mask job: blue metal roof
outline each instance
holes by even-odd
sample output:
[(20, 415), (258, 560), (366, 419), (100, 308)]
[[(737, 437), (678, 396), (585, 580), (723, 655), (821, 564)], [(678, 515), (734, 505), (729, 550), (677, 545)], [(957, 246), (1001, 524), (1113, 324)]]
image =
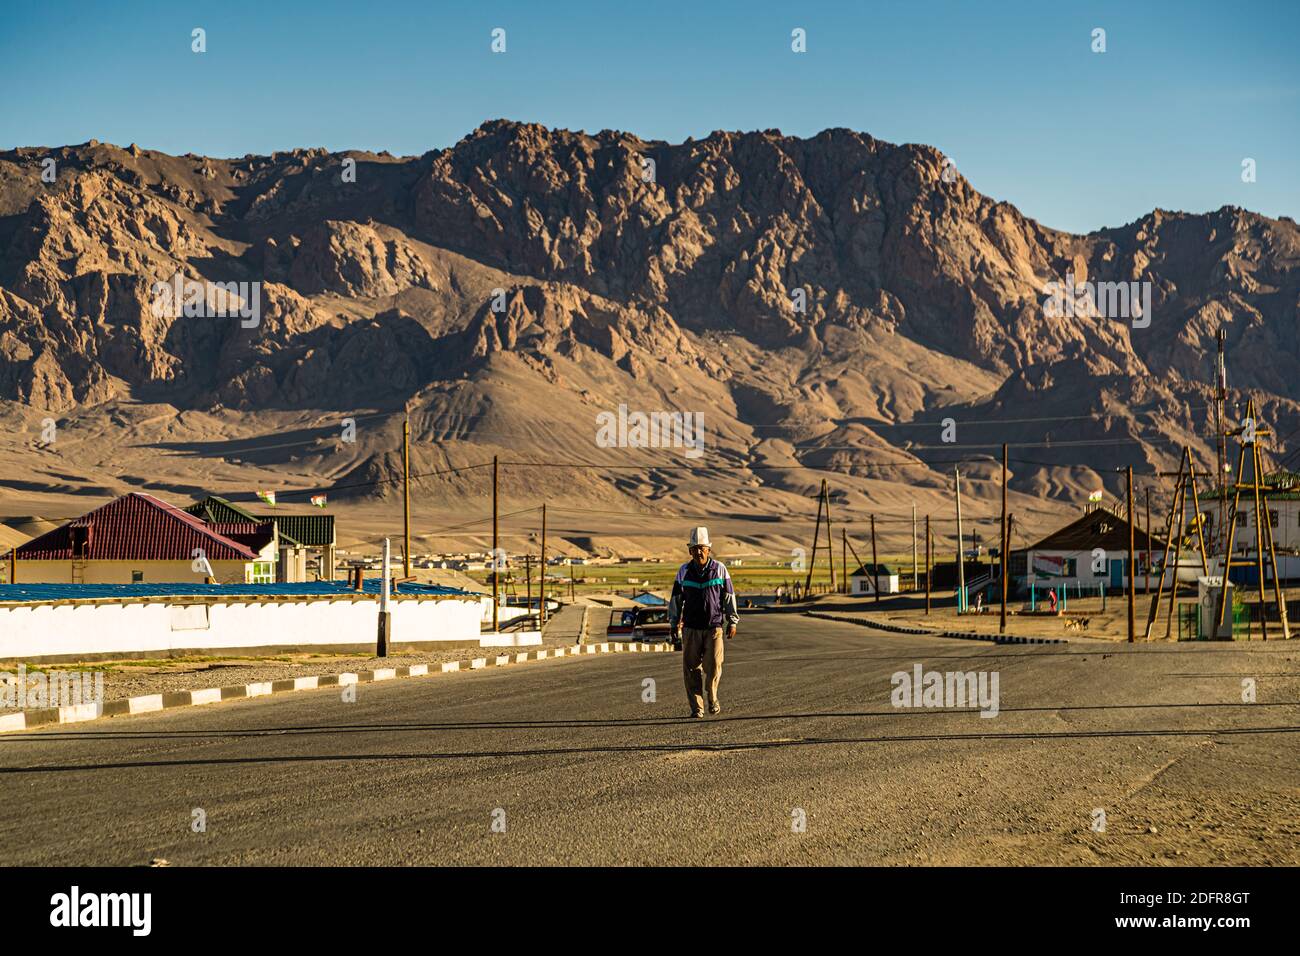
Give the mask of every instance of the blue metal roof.
[[(262, 584), (143, 583), (133, 584), (69, 584), (41, 583), (0, 585), (0, 602), (46, 602), (97, 599), (201, 596), (210, 597), (320, 597), (353, 595), (357, 592), (344, 581)], [(479, 597), (465, 590), (442, 585), (403, 583), (394, 593), (399, 595)], [(381, 578), (364, 580), (364, 594), (377, 595), (381, 589)]]

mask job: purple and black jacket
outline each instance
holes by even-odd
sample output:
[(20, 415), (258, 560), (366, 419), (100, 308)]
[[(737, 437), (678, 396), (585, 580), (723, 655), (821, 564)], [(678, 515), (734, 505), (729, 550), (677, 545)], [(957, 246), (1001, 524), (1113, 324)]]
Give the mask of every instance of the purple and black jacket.
[(725, 566), (711, 557), (701, 568), (692, 560), (682, 565), (675, 579), (668, 609), (670, 626), (676, 628), (680, 622), (682, 626), (697, 629), (709, 629), (735, 626), (739, 619), (732, 581)]

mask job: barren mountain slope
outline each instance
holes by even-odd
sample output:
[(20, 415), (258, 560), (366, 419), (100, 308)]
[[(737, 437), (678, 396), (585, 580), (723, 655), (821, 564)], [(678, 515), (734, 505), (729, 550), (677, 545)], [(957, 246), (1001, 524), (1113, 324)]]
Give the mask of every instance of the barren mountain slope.
[[(92, 144), (0, 153), (0, 414), (9, 439), (0, 446), (0, 512), (69, 514), (135, 486), (178, 499), (207, 489), (247, 496), (252, 488), (321, 489), (378, 528), (391, 526), (403, 406), (411, 408), (413, 469), (429, 531), (480, 515), (490, 486), (479, 464), (499, 455), (506, 501), (567, 503), (587, 509), (584, 531), (615, 534), (620, 512), (753, 516), (755, 539), (779, 539), (772, 517), (806, 518), (821, 477), (830, 477), (843, 515), (946, 512), (952, 465), (970, 472), (969, 494), (991, 505), (999, 444), (1013, 444), (1014, 506), (1029, 529), (1101, 484), (1118, 491), (1117, 467), (1171, 467), (1185, 442), (1208, 465), (1207, 419), (1215, 329), (1227, 329), (1230, 384), (1254, 394), (1280, 437), (1300, 427), (1297, 381), (1300, 235), (1295, 224), (1228, 207), (1202, 216), (1157, 211), (1127, 226), (1078, 237), (1045, 228), (945, 173), (944, 156), (928, 146), (895, 146), (846, 129), (797, 140), (775, 132), (723, 133), (674, 145), (609, 131), (591, 135), (494, 120), (449, 149), (414, 157), (304, 150), (226, 160)], [(620, 407), (702, 414), (704, 452), (601, 447), (596, 416)], [(1150, 326), (1093, 314), (1053, 318), (1043, 307), (1046, 285), (1074, 280), (1151, 283)], [(155, 285), (177, 275), (213, 283), (260, 282), (258, 321), (160, 313)]]

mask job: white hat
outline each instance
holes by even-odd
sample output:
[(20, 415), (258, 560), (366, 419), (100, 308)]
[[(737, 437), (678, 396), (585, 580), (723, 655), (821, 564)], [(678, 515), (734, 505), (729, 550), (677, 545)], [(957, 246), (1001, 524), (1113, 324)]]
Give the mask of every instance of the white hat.
[(690, 536), (689, 543), (689, 547), (704, 546), (711, 547), (711, 544), (707, 527), (700, 526), (693, 529)]

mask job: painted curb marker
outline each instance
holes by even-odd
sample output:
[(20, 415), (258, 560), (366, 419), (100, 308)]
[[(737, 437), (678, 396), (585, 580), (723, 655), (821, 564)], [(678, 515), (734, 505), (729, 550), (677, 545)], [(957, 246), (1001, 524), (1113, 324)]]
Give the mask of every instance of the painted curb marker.
[(79, 723), (104, 718), (156, 712), (190, 706), (201, 706), (233, 700), (276, 695), (298, 691), (379, 682), (404, 677), (426, 676), (435, 673), (452, 673), (562, 657), (630, 651), (673, 652), (668, 644), (628, 644), (608, 643), (581, 645), (499, 655), (495, 657), (443, 662), (439, 665), (419, 664), (396, 668), (379, 668), (358, 673), (346, 672), (335, 675), (306, 676), (222, 687), (160, 693), (97, 703), (28, 710), (0, 715), (0, 733), (19, 732), (50, 724)]

